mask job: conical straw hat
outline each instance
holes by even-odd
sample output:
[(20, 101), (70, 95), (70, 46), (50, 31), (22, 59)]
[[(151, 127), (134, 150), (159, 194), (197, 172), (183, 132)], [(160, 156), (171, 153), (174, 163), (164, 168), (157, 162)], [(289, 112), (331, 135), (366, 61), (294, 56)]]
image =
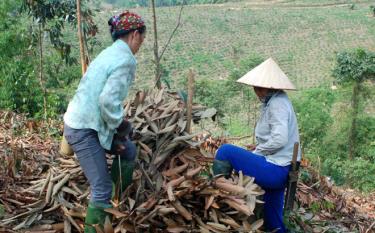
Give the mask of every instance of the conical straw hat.
[(265, 61), (250, 71), (241, 78), (236, 81), (242, 83), (253, 86), (273, 89), (296, 90), (295, 86), (293, 84), (272, 58), (270, 58)]

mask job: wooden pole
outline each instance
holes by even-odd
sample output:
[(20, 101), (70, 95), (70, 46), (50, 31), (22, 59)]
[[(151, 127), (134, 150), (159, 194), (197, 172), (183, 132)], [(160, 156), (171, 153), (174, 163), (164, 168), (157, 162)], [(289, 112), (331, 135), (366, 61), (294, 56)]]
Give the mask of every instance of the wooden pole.
[(189, 134), (193, 133), (191, 131), (192, 113), (192, 109), (194, 90), (194, 74), (192, 70), (190, 68), (188, 76), (188, 90), (187, 109), (187, 121), (186, 130)]
[(81, 13), (81, 4), (80, 0), (78, 0), (76, 1), (77, 7), (77, 18), (78, 34), (80, 49), (80, 57), (82, 69), (82, 76), (86, 72), (87, 66), (85, 55), (84, 41), (82, 33)]
[(42, 28), (42, 26), (40, 22), (39, 25), (39, 77), (40, 85), (42, 89), (43, 93), (43, 100), (44, 116), (44, 120), (48, 119), (47, 118), (47, 89), (44, 81), (43, 72), (43, 39), (42, 35), (44, 31), (44, 24)]
[(155, 0), (150, 0), (151, 5), (152, 9), (153, 24), (154, 38), (154, 53), (155, 71), (155, 86), (159, 89), (161, 89), (161, 85), (160, 78), (161, 74), (160, 69), (160, 63), (159, 50), (158, 43), (157, 26), (155, 6)]

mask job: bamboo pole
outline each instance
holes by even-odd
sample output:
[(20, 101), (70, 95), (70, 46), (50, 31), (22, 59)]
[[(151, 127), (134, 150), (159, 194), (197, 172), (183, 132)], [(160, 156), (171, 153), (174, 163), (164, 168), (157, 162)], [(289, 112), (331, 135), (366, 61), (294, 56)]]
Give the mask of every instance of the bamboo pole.
[(86, 61), (85, 54), (84, 42), (82, 32), (81, 12), (81, 4), (80, 0), (78, 0), (76, 1), (77, 5), (77, 18), (78, 34), (80, 49), (80, 57), (82, 69), (82, 74), (83, 76), (86, 71), (87, 67)]
[(192, 113), (192, 109), (194, 90), (194, 74), (192, 70), (190, 68), (188, 76), (188, 91), (187, 108), (187, 121), (186, 130), (190, 135), (191, 133), (191, 129)]

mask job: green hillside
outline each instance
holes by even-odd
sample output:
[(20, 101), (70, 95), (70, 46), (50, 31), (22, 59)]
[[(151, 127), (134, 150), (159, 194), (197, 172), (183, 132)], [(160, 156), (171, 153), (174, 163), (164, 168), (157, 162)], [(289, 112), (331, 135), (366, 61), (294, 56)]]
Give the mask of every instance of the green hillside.
[[(344, 49), (360, 47), (371, 49), (375, 49), (375, 19), (371, 14), (369, 1), (356, 1), (352, 10), (352, 4), (345, 1), (271, 1), (262, 2), (245, 1), (246, 2), (211, 5), (191, 5), (185, 6), (182, 16), (182, 23), (165, 54), (163, 63), (173, 81), (177, 81), (186, 76), (187, 70), (192, 67), (197, 73), (199, 78), (226, 79), (231, 71), (238, 66), (240, 60), (245, 58), (254, 53), (266, 58), (273, 57), (300, 89), (323, 85), (330, 86), (332, 82), (331, 73), (334, 63), (335, 53)], [(149, 85), (153, 72), (152, 60), (153, 56), (153, 37), (151, 31), (151, 15), (149, 10), (144, 8), (132, 9), (144, 16), (150, 29), (144, 46), (137, 56), (139, 61), (138, 74), (142, 82), (139, 82), (142, 87)], [(159, 39), (159, 45), (163, 46), (176, 24), (179, 7), (157, 8)], [(117, 11), (108, 11), (98, 14), (97, 22), (101, 26), (100, 35), (104, 41), (103, 45), (108, 45), (110, 41), (106, 26), (106, 20)]]
[[(298, 92), (289, 92), (297, 114), (305, 157), (312, 161), (324, 174), (332, 176), (338, 184), (347, 184), (365, 191), (375, 190), (375, 183), (367, 173), (375, 170), (372, 164), (375, 158), (375, 134), (372, 130), (375, 126), (373, 115), (375, 107), (373, 82), (365, 84), (362, 91), (358, 133), (355, 140), (358, 145), (355, 162), (348, 160), (348, 138), (351, 121), (351, 86), (341, 86), (335, 91), (330, 89), (335, 79), (332, 75), (336, 60), (337, 53), (361, 47), (370, 51), (375, 50), (375, 18), (372, 14), (370, 1), (322, 1), (301, 0), (297, 1), (247, 1), (208, 5), (188, 5), (184, 7), (180, 28), (165, 53), (162, 63), (173, 88), (182, 89), (190, 67), (197, 73), (196, 100), (211, 107), (216, 107), (222, 114), (219, 127), (203, 125), (216, 135), (244, 136), (252, 134), (257, 114), (258, 101), (250, 88), (233, 83), (240, 75), (249, 70), (260, 60), (273, 57), (298, 88)], [(144, 46), (137, 55), (138, 61), (138, 74), (135, 90), (153, 85), (153, 37), (151, 23), (151, 12), (145, 8), (132, 9), (145, 17), (149, 30)], [(180, 7), (162, 7), (157, 9), (160, 48), (165, 44), (176, 24)], [(104, 46), (111, 44), (105, 22), (110, 16), (124, 9), (113, 9), (99, 13), (97, 21), (101, 26), (100, 36)], [(235, 142), (241, 145), (251, 142), (251, 138), (246, 137), (243, 141)]]

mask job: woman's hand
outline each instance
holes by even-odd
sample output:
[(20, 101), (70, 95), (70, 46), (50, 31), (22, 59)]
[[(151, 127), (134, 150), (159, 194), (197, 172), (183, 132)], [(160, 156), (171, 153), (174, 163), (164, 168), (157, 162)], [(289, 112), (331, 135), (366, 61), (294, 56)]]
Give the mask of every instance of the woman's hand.
[(246, 149), (250, 151), (254, 151), (256, 149), (256, 145), (252, 144), (247, 144), (246, 147)]
[(116, 153), (120, 154), (124, 152), (126, 148), (124, 144), (125, 141), (128, 140), (128, 137), (131, 136), (132, 131), (132, 127), (130, 122), (126, 119), (125, 118), (117, 129), (117, 133), (114, 135), (113, 142), (113, 149)]
[(125, 139), (127, 138), (125, 137), (131, 136), (132, 132), (132, 126), (130, 122), (126, 119), (125, 118), (117, 129), (117, 133), (119, 136), (124, 138)]
[(124, 144), (124, 141), (126, 141), (126, 138), (122, 137), (117, 134), (114, 135), (114, 136), (112, 148), (112, 151), (118, 154), (122, 154), (125, 150), (126, 148)]

